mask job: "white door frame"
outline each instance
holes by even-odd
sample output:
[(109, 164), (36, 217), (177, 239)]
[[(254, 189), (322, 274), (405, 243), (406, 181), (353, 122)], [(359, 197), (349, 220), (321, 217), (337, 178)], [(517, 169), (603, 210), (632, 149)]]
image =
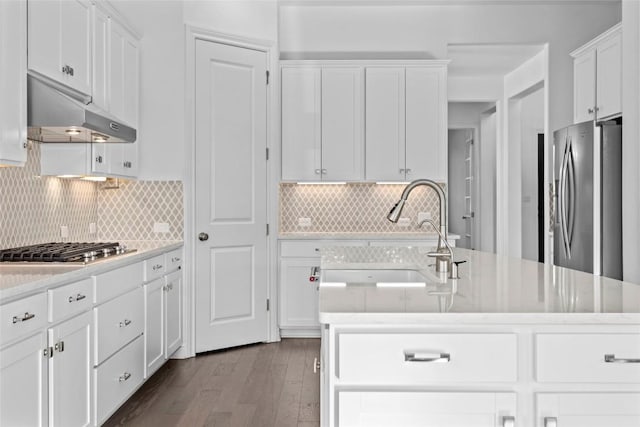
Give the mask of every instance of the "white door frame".
[(279, 158), (279, 150), (273, 150), (276, 139), (274, 119), (274, 100), (278, 99), (276, 89), (277, 74), (274, 70), (277, 57), (273, 42), (226, 34), (186, 24), (185, 29), (186, 52), (185, 57), (185, 168), (184, 186), (185, 226), (184, 247), (186, 260), (183, 307), (185, 315), (183, 321), (185, 343), (176, 357), (195, 357), (195, 319), (196, 315), (195, 300), (195, 257), (196, 249), (195, 208), (196, 202), (195, 189), (195, 40), (201, 40), (245, 48), (264, 52), (267, 58), (267, 68), (270, 72), (270, 83), (267, 88), (267, 146), (270, 150), (270, 160), (267, 166), (267, 219), (271, 225), (271, 230), (268, 240), (267, 250), (268, 264), (267, 295), (270, 300), (270, 312), (268, 316), (268, 342), (280, 340), (277, 328), (277, 294), (275, 274), (277, 270), (276, 265), (277, 207), (277, 197), (272, 184), (279, 163), (273, 160)]

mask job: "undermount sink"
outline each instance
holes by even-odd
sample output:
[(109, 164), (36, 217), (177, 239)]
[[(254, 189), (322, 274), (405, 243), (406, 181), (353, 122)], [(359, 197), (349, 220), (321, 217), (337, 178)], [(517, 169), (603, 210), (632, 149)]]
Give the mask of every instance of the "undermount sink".
[(427, 283), (433, 283), (437, 281), (414, 269), (342, 269), (323, 270), (321, 274), (321, 284), (326, 285), (366, 284), (376, 284), (379, 286), (426, 286)]

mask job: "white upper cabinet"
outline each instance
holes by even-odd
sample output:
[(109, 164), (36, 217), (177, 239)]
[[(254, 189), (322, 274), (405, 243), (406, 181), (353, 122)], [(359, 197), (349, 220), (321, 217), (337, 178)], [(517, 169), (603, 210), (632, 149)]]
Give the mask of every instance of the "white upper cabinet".
[(447, 164), (447, 137), (446, 133), (447, 119), (446, 61), (426, 61), (415, 65), (371, 66), (366, 68), (366, 125), (365, 130), (366, 152), (366, 181), (408, 181), (419, 178), (427, 178), (442, 182), (446, 182)]
[(574, 59), (574, 122), (578, 123), (590, 120), (606, 118), (616, 116), (622, 113), (622, 90), (621, 86), (622, 74), (622, 47), (621, 24), (618, 24), (570, 54)]
[(363, 153), (364, 149), (363, 132), (363, 110), (362, 67), (318, 65), (287, 65), (282, 67), (282, 179), (290, 181), (354, 181), (361, 180), (363, 176)]
[(93, 43), (94, 47), (93, 62), (93, 103), (128, 125), (135, 127), (138, 121), (139, 89), (139, 42), (137, 36), (131, 31), (112, 13), (106, 10), (103, 3), (99, 3), (94, 6), (93, 19)]
[(321, 89), (322, 101), (321, 115), (322, 125), (321, 150), (322, 154), (321, 171), (322, 180), (335, 181), (354, 181), (361, 180), (363, 176), (363, 156), (364, 152), (363, 127), (364, 116), (363, 112), (362, 69), (357, 67), (351, 68), (323, 68)]
[(320, 90), (321, 78), (321, 72), (319, 68), (295, 67), (282, 67), (282, 180), (307, 181), (320, 180), (321, 159), (320, 154), (321, 120), (320, 116), (321, 104)]
[(26, 103), (27, 95), (26, 89), (27, 85), (26, 77), (27, 63), (27, 9), (26, 2), (19, 0), (11, 0), (9, 1), (0, 1), (0, 140), (0, 165), (23, 166), (26, 160), (27, 154), (26, 144), (27, 140), (27, 107)]
[(29, 69), (70, 87), (84, 94), (91, 94), (92, 88), (92, 51), (91, 3), (86, 0), (28, 0), (28, 65)]

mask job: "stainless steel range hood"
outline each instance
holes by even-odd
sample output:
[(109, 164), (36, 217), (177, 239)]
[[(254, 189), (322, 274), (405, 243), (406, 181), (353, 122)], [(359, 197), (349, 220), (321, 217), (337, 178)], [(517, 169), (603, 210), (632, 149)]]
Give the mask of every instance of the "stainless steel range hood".
[(28, 138), (35, 141), (64, 143), (109, 142), (131, 143), (135, 141), (137, 134), (136, 129), (114, 120), (105, 112), (90, 104), (91, 98), (74, 92), (55, 82), (29, 75), (28, 80)]

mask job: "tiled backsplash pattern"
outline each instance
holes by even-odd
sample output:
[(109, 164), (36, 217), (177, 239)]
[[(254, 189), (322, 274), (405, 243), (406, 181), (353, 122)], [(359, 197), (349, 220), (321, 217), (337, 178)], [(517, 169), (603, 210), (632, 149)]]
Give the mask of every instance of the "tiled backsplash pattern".
[(97, 223), (98, 216), (97, 189), (95, 183), (77, 180), (61, 179), (53, 177), (40, 177), (40, 144), (32, 143), (28, 151), (28, 158), (24, 167), (10, 167), (0, 168), (0, 248), (14, 247), (49, 241), (61, 241), (61, 226), (67, 226), (69, 231), (69, 241), (82, 241), (93, 240), (93, 236), (90, 237), (88, 224), (92, 222)]
[[(394, 233), (403, 233), (417, 231), (416, 226), (418, 212), (429, 212), (435, 223), (439, 222), (439, 208), (437, 194), (427, 187), (418, 187), (411, 193), (401, 216), (411, 220), (410, 227), (402, 227), (387, 220), (386, 216), (390, 209), (399, 199), (406, 185), (400, 184), (384, 184), (364, 183), (341, 185), (305, 185), (286, 183), (280, 183), (280, 233), (287, 233)], [(311, 218), (311, 226), (299, 226), (299, 218)]]
[[(99, 184), (98, 203), (100, 207), (98, 214), (98, 230), (102, 240), (116, 240), (120, 239), (135, 240), (183, 240), (183, 192), (182, 181), (120, 181), (118, 189), (104, 189), (110, 184)], [(153, 228), (156, 222), (169, 224), (169, 233), (154, 233)]]
[[(119, 181), (119, 189), (103, 190), (105, 184), (71, 179), (63, 179), (52, 177), (40, 177), (40, 145), (31, 142), (25, 166), (0, 168), (0, 249), (53, 241), (62, 241), (60, 227), (67, 226), (69, 231), (68, 241), (117, 240), (183, 240), (183, 191), (181, 182), (145, 181)], [(154, 222), (165, 222), (169, 224), (169, 233), (153, 233)], [(89, 223), (97, 223), (97, 234), (89, 235)]]

